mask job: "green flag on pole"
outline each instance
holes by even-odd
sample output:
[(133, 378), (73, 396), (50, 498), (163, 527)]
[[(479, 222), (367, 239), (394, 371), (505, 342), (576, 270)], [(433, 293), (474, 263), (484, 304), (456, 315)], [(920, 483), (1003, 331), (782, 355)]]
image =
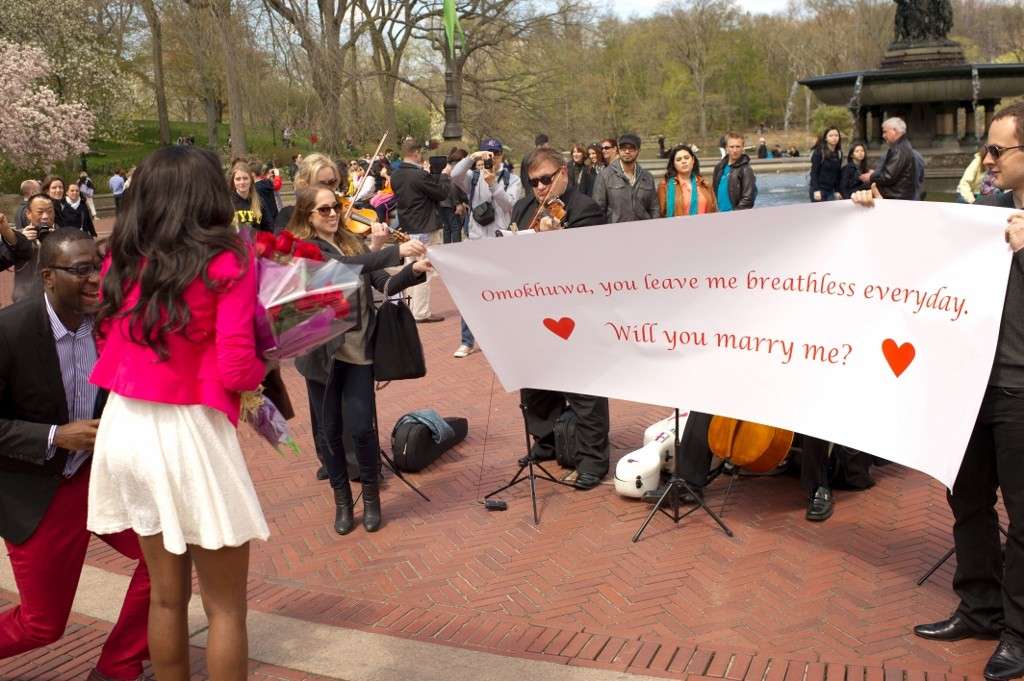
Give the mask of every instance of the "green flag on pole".
[(455, 0), (444, 0), (443, 5), (443, 23), (451, 57), (454, 58), (455, 52), (455, 36), (457, 31), (460, 37), (464, 39), (464, 34), (459, 21), (456, 7)]

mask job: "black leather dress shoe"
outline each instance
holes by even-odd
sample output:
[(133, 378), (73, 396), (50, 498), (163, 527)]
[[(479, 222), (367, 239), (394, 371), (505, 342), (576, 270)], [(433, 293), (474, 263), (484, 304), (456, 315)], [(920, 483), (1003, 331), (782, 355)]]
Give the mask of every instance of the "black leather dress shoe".
[(914, 634), (923, 638), (944, 641), (956, 641), (969, 638), (990, 639), (997, 639), (999, 635), (993, 632), (979, 631), (974, 628), (958, 613), (954, 613), (949, 619), (931, 623), (914, 626)]
[(808, 521), (817, 522), (821, 522), (830, 518), (833, 513), (834, 507), (832, 493), (830, 489), (823, 486), (817, 489), (811, 498), (808, 507), (805, 517)]
[(589, 490), (598, 486), (601, 482), (601, 477), (591, 473), (580, 473), (577, 478), (573, 483), (576, 488), (580, 490)]
[(999, 642), (984, 670), (984, 677), (990, 681), (1006, 681), (1024, 676), (1024, 645), (1004, 639)]

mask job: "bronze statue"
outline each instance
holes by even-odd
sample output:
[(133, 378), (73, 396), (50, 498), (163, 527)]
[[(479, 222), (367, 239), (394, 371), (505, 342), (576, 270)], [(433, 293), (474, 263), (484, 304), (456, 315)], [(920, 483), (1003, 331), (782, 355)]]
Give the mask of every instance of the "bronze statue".
[(897, 6), (895, 21), (895, 39), (897, 44), (946, 43), (953, 23), (953, 12), (950, 0), (895, 0)]

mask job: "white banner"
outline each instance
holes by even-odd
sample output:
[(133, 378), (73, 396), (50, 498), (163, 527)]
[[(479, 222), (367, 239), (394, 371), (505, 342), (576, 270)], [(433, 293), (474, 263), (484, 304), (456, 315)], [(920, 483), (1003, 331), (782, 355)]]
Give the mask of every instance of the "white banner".
[(707, 412), (778, 426), (854, 447), (925, 472), (948, 486), (953, 485), (990, 374), (1011, 258), (1003, 234), (1009, 210), (949, 204), (890, 201), (866, 209), (845, 201), (601, 226), (432, 247), (430, 256), (505, 389), (527, 387), (563, 390)]

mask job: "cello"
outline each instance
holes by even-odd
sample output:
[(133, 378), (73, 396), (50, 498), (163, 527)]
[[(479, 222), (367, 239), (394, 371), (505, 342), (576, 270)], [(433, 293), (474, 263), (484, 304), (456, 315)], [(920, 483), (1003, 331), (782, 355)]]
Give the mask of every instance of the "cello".
[(793, 443), (794, 433), (788, 430), (733, 418), (716, 415), (712, 417), (707, 434), (708, 445), (714, 455), (735, 466), (742, 467), (751, 472), (764, 473), (771, 471), (784, 459)]

